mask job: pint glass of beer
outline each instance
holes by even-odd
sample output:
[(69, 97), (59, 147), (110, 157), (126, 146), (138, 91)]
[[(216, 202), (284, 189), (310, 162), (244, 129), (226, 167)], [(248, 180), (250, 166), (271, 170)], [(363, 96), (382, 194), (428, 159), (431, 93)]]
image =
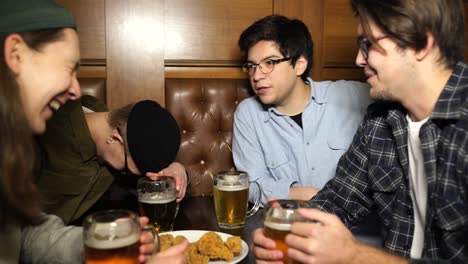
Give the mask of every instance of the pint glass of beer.
[(274, 240), (277, 248), (283, 252), (283, 263), (291, 264), (296, 262), (288, 258), (287, 253), (288, 246), (285, 242), (286, 235), (290, 233), (292, 223), (299, 221), (308, 221), (296, 212), (296, 209), (301, 208), (310, 208), (311, 206), (308, 202), (296, 200), (274, 200), (269, 202), (264, 209), (264, 232), (266, 236)]
[(110, 210), (95, 213), (87, 217), (83, 224), (84, 245), (86, 264), (104, 264), (108, 263), (127, 264), (138, 264), (139, 249), (140, 243), (139, 241), (140, 237), (141, 229), (137, 215), (131, 211), (121, 210)]
[(255, 203), (251, 210), (247, 211), (249, 192), (249, 179), (246, 172), (238, 171), (223, 171), (214, 176), (213, 181), (213, 190), (215, 210), (219, 227), (228, 229), (239, 228), (243, 226), (246, 218), (254, 214), (259, 209), (261, 195), (260, 186), (255, 182), (256, 185), (259, 190)]
[(156, 232), (172, 231), (175, 218), (178, 211), (178, 204), (176, 201), (176, 196), (175, 179), (171, 177), (164, 177), (159, 178), (158, 180), (151, 180), (150, 178), (144, 177), (140, 178), (137, 183), (138, 200), (138, 204), (140, 215), (148, 217)]

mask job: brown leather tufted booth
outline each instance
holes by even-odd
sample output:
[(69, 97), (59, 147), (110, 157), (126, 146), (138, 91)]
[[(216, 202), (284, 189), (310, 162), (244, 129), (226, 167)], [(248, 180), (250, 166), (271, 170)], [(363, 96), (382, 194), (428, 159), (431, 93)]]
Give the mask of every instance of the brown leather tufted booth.
[(177, 160), (185, 166), (190, 178), (191, 184), (190, 195), (195, 196), (212, 194), (212, 175), (224, 170), (229, 170), (234, 168), (231, 149), (233, 118), (234, 112), (239, 102), (251, 95), (248, 80), (244, 79), (166, 79), (165, 92), (166, 108), (174, 115), (181, 129), (181, 144)]

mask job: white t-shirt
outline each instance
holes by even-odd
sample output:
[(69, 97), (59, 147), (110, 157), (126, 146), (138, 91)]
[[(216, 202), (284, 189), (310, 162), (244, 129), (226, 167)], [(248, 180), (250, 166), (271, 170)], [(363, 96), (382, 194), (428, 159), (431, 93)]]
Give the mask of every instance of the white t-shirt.
[(410, 254), (411, 258), (421, 258), (424, 244), (424, 231), (426, 220), (427, 196), (427, 183), (426, 174), (424, 168), (424, 161), (421, 146), (419, 135), (420, 129), (425, 122), (427, 122), (428, 118), (414, 123), (407, 114), (406, 118), (408, 122), (408, 148), (409, 170), (409, 175), (410, 195), (412, 199), (414, 219), (415, 224), (412, 245)]

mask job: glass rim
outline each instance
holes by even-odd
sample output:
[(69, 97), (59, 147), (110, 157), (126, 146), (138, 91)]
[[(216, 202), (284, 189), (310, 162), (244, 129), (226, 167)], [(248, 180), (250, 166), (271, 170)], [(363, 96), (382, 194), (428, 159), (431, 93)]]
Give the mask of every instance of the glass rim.
[[(92, 223), (94, 219), (96, 223), (104, 223), (109, 222), (107, 223), (113, 222), (118, 219), (119, 219), (119, 216), (124, 216), (121, 218), (127, 217), (130, 219), (138, 219), (138, 215), (134, 212), (130, 210), (120, 209), (112, 209), (108, 210), (102, 210), (94, 212), (90, 214), (85, 217), (84, 223)], [(105, 215), (109, 215), (108, 219), (110, 220), (103, 221), (99, 221), (99, 216), (103, 216)], [(110, 216), (111, 214), (116, 216), (111, 218)], [(114, 217), (114, 221), (109, 219), (113, 219)]]
[(154, 180), (150, 178), (145, 176), (146, 177), (140, 177), (137, 181), (137, 191), (139, 191), (139, 188), (144, 186), (158, 188), (163, 188), (169, 190), (176, 189), (176, 181), (174, 177), (166, 176), (160, 176), (158, 179)]
[(247, 175), (247, 172), (238, 170), (230, 170), (228, 171), (221, 171), (217, 173), (216, 174), (216, 175), (225, 176), (230, 176), (243, 175)]
[(270, 207), (274, 204), (277, 203), (280, 205), (281, 209), (288, 210), (294, 210), (302, 208), (312, 208), (312, 206), (308, 201), (293, 199), (278, 199), (269, 201), (265, 207)]

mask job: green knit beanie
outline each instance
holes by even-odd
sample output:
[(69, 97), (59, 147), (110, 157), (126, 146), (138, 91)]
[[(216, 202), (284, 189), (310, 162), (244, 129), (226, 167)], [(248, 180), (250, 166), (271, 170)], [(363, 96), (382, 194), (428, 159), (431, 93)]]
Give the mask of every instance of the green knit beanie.
[(33, 31), (48, 29), (71, 27), (76, 29), (76, 25), (72, 16), (68, 11), (59, 5), (53, 0), (0, 0), (0, 35), (4, 35), (14, 33)]

